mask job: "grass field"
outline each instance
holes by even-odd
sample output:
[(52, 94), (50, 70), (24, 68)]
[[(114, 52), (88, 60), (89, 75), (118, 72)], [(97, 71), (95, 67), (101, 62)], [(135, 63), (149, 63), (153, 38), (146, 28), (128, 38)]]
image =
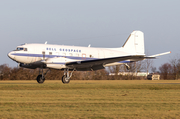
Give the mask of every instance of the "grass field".
[(36, 118), (40, 119), (59, 118), (59, 119), (76, 118), (104, 119), (125, 118), (129, 119), (133, 118), (142, 119), (151, 118), (155, 119), (156, 118), (169, 119), (180, 118), (180, 80), (159, 81), (137, 80), (130, 80), (126, 81), (122, 80), (116, 80), (84, 81), (72, 81), (68, 84), (62, 84), (61, 81), (47, 81), (43, 84), (37, 84), (35, 80), (31, 81), (0, 81), (0, 118), (3, 119), (9, 118), (7, 119), (21, 118), (25, 119)]

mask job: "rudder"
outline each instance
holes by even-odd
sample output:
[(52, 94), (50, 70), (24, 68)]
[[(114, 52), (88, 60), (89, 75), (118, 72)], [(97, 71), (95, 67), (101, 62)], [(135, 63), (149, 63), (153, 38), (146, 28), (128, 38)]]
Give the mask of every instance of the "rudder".
[(130, 35), (126, 41), (123, 46), (122, 46), (125, 52), (132, 53), (138, 55), (144, 55), (145, 51), (144, 50), (144, 33), (140, 31), (133, 31)]

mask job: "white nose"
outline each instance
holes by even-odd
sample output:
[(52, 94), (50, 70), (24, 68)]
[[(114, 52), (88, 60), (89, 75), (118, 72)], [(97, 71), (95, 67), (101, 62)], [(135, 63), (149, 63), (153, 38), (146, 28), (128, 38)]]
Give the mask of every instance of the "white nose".
[(9, 54), (8, 52), (8, 57), (13, 60), (15, 60), (15, 55), (11, 55), (13, 54), (11, 51)]

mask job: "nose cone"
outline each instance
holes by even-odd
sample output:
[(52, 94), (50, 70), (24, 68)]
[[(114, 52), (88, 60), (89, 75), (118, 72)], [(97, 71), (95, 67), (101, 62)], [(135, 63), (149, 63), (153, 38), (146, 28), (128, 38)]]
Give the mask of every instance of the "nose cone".
[(15, 56), (11, 54), (13, 54), (11, 51), (9, 54), (8, 52), (8, 57), (13, 60), (15, 60)]

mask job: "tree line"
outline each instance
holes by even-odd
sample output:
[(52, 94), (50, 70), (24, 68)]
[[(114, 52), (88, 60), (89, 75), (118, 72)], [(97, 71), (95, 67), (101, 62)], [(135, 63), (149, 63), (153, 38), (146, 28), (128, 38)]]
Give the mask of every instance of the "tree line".
[[(7, 65), (8, 64), (2, 64), (4, 65), (0, 65), (0, 80), (36, 80), (36, 78), (39, 74), (39, 69), (29, 69), (25, 68), (17, 67), (12, 68)], [(74, 80), (91, 80), (91, 79), (95, 80), (99, 80), (103, 79), (104, 80), (108, 80), (108, 73), (104, 68), (103, 70), (91, 71), (82, 71), (84, 72), (79, 71), (75, 71), (73, 74), (71, 79)], [(60, 70), (51, 69), (47, 74), (45, 78), (49, 80), (61, 80), (62, 76), (64, 75), (64, 71)], [(45, 73), (47, 69), (45, 69), (44, 71)]]
[[(74, 80), (133, 80), (146, 79), (146, 77), (142, 77), (131, 75), (131, 73), (144, 72), (148, 72), (157, 73), (161, 75), (161, 79), (164, 80), (176, 80), (180, 78), (180, 59), (178, 58), (173, 58), (175, 59), (171, 59), (169, 62), (162, 64), (159, 68), (159, 72), (153, 65), (153, 60), (149, 60), (149, 59), (132, 63), (114, 66), (109, 67), (105, 69), (94, 71), (82, 71), (84, 72), (79, 71), (75, 71), (73, 74), (71, 79)], [(1, 66), (0, 64), (0, 80), (35, 80), (39, 73), (39, 69), (29, 69), (17, 67), (10, 67), (6, 64), (2, 64)], [(48, 72), (45, 78), (49, 80), (61, 80), (62, 77), (64, 73), (64, 71), (52, 69)], [(131, 72), (130, 74), (126, 75), (118, 75), (119, 72)], [(110, 76), (109, 76), (109, 73), (113, 73), (116, 75)], [(131, 68), (127, 69), (127, 67), (128, 66)]]

